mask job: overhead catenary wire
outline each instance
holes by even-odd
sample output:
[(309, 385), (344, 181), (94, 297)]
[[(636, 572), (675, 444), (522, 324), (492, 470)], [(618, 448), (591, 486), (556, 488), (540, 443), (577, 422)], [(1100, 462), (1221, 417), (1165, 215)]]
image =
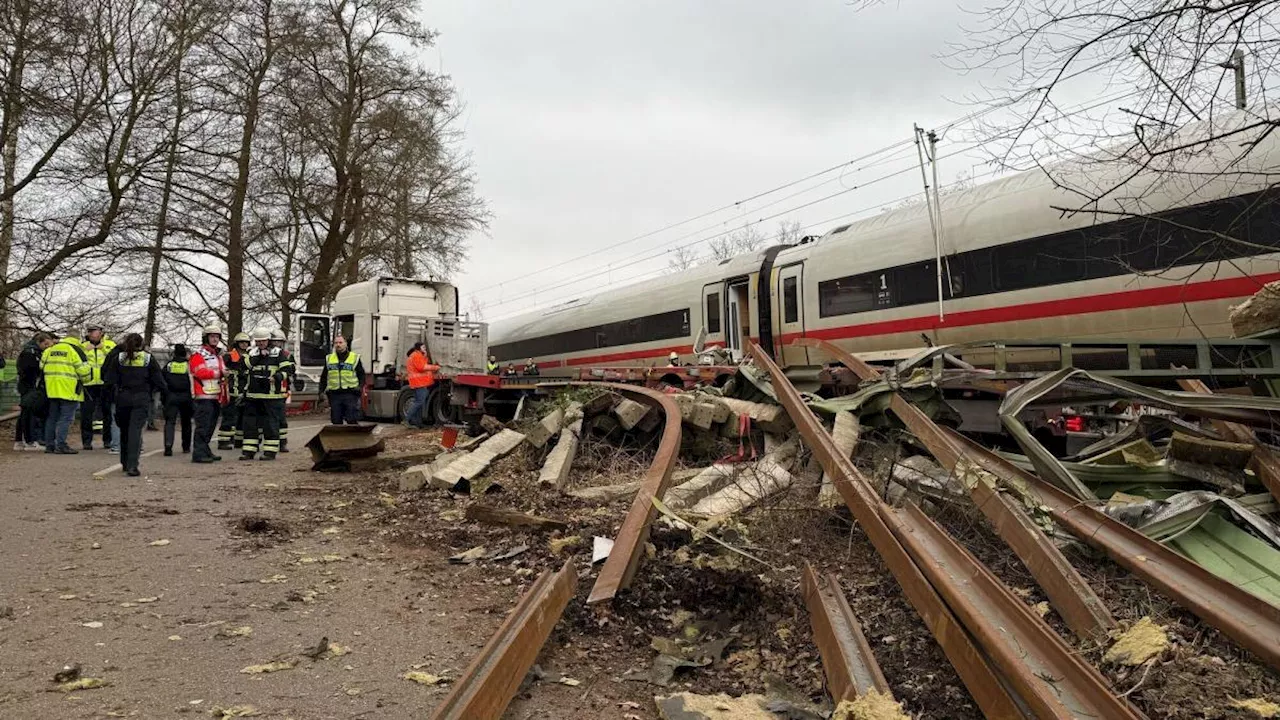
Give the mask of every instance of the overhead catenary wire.
[[(550, 286), (544, 286), (487, 304), (486, 310), (504, 306), (556, 290), (566, 288), (600, 276), (607, 272), (633, 267), (669, 254), (670, 250), (662, 249), (699, 233), (695, 232), (680, 237), (659, 246), (626, 257), (618, 261), (588, 269), (597, 271), (577, 275), (573, 278)], [(740, 227), (725, 229), (683, 247), (689, 248), (701, 245), (744, 228), (782, 217), (790, 213), (816, 205), (847, 194), (855, 190), (863, 189), (916, 170), (917, 164), (913, 163), (905, 167), (859, 184), (749, 222)], [(1109, 103), (1125, 99), (1136, 92), (1130, 91), (1121, 95), (1108, 98), (1059, 114), (1060, 119), (1091, 110)], [(979, 142), (943, 155), (937, 159), (943, 159), (958, 156), (983, 146), (985, 142)], [(804, 226), (804, 230), (830, 221), (823, 221)], [(1003, 139), (998, 136), (988, 140), (988, 142)], [(558, 299), (547, 304), (556, 304), (563, 301)], [(905, 141), (910, 148), (911, 140)], [(780, 234), (770, 239), (779, 239)], [(577, 295), (583, 291), (574, 291)], [(719, 223), (711, 228), (724, 224)], [(603, 271), (598, 269), (608, 267)], [(934, 219), (931, 211), (930, 218)]]

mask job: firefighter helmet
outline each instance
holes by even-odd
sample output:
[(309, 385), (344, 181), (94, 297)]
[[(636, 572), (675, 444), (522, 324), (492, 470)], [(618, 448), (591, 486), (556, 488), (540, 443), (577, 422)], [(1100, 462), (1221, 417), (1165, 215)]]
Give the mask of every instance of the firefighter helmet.
[(270, 339), (276, 341), (282, 341), (286, 340), (285, 335), (282, 330), (276, 329), (272, 329), (270, 332)]
[(254, 329), (252, 336), (252, 341), (269, 340), (270, 338), (270, 332), (265, 328), (259, 327)]
[(201, 332), (201, 340), (207, 342), (208, 335), (219, 335), (220, 338), (222, 334), (221, 328), (215, 325), (208, 325), (203, 328)]
[(239, 332), (233, 337), (233, 342), (237, 343), (244, 342), (251, 342), (251, 338), (247, 333), (243, 332)]

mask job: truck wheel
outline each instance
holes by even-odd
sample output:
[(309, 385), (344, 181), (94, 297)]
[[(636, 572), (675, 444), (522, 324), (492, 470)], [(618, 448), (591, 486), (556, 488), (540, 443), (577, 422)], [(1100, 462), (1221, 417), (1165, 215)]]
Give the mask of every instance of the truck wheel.
[(412, 390), (406, 390), (401, 392), (397, 400), (396, 407), (396, 415), (394, 419), (397, 422), (405, 422), (408, 418), (408, 412), (414, 398), (414, 394)]
[(457, 413), (451, 402), (451, 393), (447, 392), (442, 388), (437, 388), (432, 392), (428, 401), (430, 416), (436, 425), (452, 424), (456, 422)]

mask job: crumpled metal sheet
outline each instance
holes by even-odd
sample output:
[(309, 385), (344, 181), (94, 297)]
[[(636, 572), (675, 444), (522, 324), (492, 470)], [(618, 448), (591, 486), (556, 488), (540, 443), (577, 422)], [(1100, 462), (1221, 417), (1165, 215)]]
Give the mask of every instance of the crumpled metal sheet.
[(1269, 494), (1265, 493), (1238, 498), (1228, 498), (1209, 491), (1196, 490), (1177, 493), (1166, 499), (1152, 499), (1130, 503), (1108, 503), (1102, 510), (1107, 514), (1157, 540), (1162, 542), (1199, 524), (1206, 516), (1220, 508), (1229, 511), (1277, 548), (1280, 548), (1280, 526), (1262, 516), (1258, 511), (1274, 508), (1275, 504)]
[(1074, 387), (1096, 395), (1143, 400), (1148, 405), (1200, 416), (1254, 424), (1280, 423), (1280, 399), (1246, 396), (1206, 395), (1195, 393), (1163, 391), (1116, 378), (1073, 368), (1065, 368), (1022, 385), (1008, 393), (997, 411), (1001, 421), (1027, 455), (1041, 477), (1082, 500), (1097, 500), (1095, 493), (1036, 440), (1018, 417), (1021, 412), (1035, 401), (1070, 382)]

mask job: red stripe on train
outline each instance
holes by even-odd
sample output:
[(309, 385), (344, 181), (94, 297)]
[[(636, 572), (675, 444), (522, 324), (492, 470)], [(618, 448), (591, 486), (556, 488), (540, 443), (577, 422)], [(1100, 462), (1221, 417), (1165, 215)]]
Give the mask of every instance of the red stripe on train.
[[(882, 335), (1084, 314), (1250, 296), (1268, 282), (1280, 280), (1280, 273), (1266, 274), (1103, 294), (949, 313), (939, 322), (936, 314), (838, 327), (809, 330), (780, 336), (778, 342), (785, 345), (800, 337), (830, 340)], [(656, 349), (622, 352), (538, 363), (542, 367), (592, 365), (667, 356), (672, 351), (683, 354), (692, 352), (691, 346), (684, 345)]]
[(783, 345), (799, 337), (826, 339), (843, 339), (936, 329), (942, 329), (1112, 311), (1250, 296), (1268, 282), (1280, 279), (1280, 272), (1263, 275), (1240, 277), (1130, 291), (1113, 292), (1089, 296), (955, 312), (939, 321), (936, 315), (930, 315), (831, 328), (818, 329), (784, 335), (779, 340)]

